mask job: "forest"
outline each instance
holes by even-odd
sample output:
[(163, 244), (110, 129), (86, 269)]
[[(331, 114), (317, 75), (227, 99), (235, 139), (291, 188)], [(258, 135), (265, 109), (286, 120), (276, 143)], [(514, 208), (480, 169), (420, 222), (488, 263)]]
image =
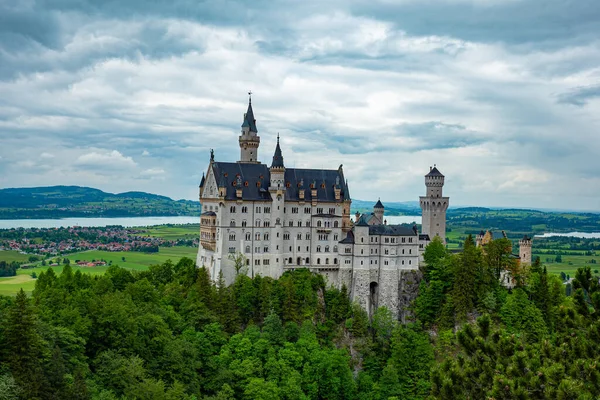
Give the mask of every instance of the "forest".
[[(414, 321), (400, 325), (386, 308), (379, 308), (370, 319), (362, 308), (350, 302), (346, 287), (337, 290), (306, 269), (287, 272), (279, 279), (246, 276), (242, 271), (230, 287), (221, 280), (212, 283), (207, 271), (188, 259), (151, 266), (147, 271), (131, 271), (112, 265), (104, 275), (92, 276), (65, 266), (59, 276), (51, 269), (39, 274), (31, 298), (22, 291), (15, 297), (0, 297), (0, 399), (221, 399), (355, 399), (359, 400), (400, 399), (592, 399), (600, 397), (600, 376), (597, 363), (600, 356), (600, 286), (588, 267), (579, 269), (572, 282), (572, 295), (567, 297), (561, 278), (548, 274), (539, 261), (529, 268), (521, 267), (510, 259), (506, 241), (497, 241), (483, 252), (468, 237), (460, 254), (450, 254), (437, 239), (427, 247), (419, 296), (413, 304)], [(499, 283), (510, 269), (514, 287), (509, 290)]]

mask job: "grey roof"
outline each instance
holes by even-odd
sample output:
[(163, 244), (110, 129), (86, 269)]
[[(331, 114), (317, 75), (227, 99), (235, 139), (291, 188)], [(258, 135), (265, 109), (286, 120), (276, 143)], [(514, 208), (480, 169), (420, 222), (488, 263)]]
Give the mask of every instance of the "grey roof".
[[(217, 162), (212, 162), (212, 168), (220, 186), (226, 188), (225, 200), (236, 200), (237, 176), (240, 176), (242, 195), (242, 200), (260, 200), (271, 201), (271, 196), (267, 189), (270, 183), (270, 169), (264, 164)], [(288, 168), (285, 172), (285, 200), (299, 201), (299, 191), (304, 190), (304, 199), (309, 203), (312, 199), (312, 192), (310, 185), (314, 183), (316, 190), (316, 197), (319, 201), (328, 202), (336, 202), (334, 186), (337, 182), (340, 186), (340, 200), (349, 200), (348, 190), (344, 183), (343, 170), (325, 170)]]
[(430, 240), (430, 238), (428, 234), (419, 234), (419, 240), (431, 241)]
[(426, 177), (431, 176), (439, 176), (444, 177), (444, 175), (434, 166), (427, 175), (425, 175)]
[(284, 163), (282, 153), (279, 142), (279, 135), (278, 135), (276, 148), (274, 154), (271, 166), (271, 168), (278, 167), (278, 168), (282, 168), (284, 167)]
[(365, 215), (363, 213), (363, 216), (362, 214), (356, 223), (355, 226), (360, 226), (362, 227), (367, 226), (367, 227), (369, 226), (366, 219)]
[(205, 174), (203, 173), (200, 184), (200, 187), (203, 187), (205, 183)]
[(384, 207), (379, 198), (378, 200), (374, 207), (376, 209), (384, 209)]
[(373, 225), (369, 226), (369, 234), (372, 235), (400, 236), (417, 236), (418, 234), (413, 228), (402, 225), (387, 225), (383, 224), (381, 225)]
[(355, 240), (354, 239), (354, 235), (352, 230), (350, 230), (347, 234), (347, 236), (341, 241), (338, 243), (347, 244), (354, 244)]
[(258, 132), (256, 126), (256, 121), (253, 114), (253, 110), (252, 108), (251, 101), (250, 99), (247, 111), (244, 115), (244, 120), (242, 126), (243, 127), (249, 127), (249, 131), (257, 133)]
[(209, 212), (205, 212), (200, 215), (202, 216), (216, 216), (216, 213), (212, 211), (207, 211)]

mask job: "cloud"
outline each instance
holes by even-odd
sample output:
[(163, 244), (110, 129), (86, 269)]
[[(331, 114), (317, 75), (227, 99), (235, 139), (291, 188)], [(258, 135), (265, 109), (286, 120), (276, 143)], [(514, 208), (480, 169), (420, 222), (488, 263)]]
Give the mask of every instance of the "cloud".
[(600, 98), (600, 84), (596, 84), (598, 85), (593, 85), (582, 87), (573, 88), (573, 89), (565, 93), (558, 95), (558, 102), (560, 103), (569, 104), (577, 106), (583, 106), (587, 104), (591, 99)]
[(447, 177), (447, 190), (454, 204), (570, 207), (600, 209), (595, 164), (588, 162), (600, 152), (598, 86), (600, 79), (600, 10), (593, 0), (532, 2), (516, 0), (434, 0), (302, 2), (302, 6), (276, 1), (208, 3), (189, 0), (142, 2), (83, 2), (0, 2), (0, 136), (3, 152), (0, 185), (75, 184), (93, 185), (109, 191), (143, 190), (180, 198), (197, 198), (197, 185), (209, 159), (209, 149), (214, 148), (217, 160), (236, 161), (239, 157), (238, 136), (247, 99), (245, 93), (251, 89), (261, 142), (258, 158), (269, 163), (279, 131), (286, 164), (299, 167), (330, 168), (343, 164), (354, 197), (399, 201), (413, 200), (423, 192), (423, 174), (435, 162)]
[(75, 165), (86, 168), (95, 169), (126, 169), (135, 167), (137, 165), (134, 160), (130, 157), (125, 156), (117, 150), (113, 150), (109, 152), (92, 152), (81, 155), (77, 158)]

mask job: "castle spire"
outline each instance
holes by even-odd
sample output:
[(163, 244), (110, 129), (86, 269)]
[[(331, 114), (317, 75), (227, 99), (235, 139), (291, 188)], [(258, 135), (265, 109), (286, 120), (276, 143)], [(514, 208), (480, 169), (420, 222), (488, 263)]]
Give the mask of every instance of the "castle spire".
[(244, 120), (242, 125), (240, 126), (243, 128), (248, 128), (248, 131), (251, 132), (257, 133), (258, 132), (256, 126), (256, 121), (254, 117), (251, 101), (251, 96), (252, 92), (250, 91), (248, 92), (249, 96), (249, 102), (247, 111), (244, 115)]
[(284, 168), (284, 163), (279, 141), (279, 134), (278, 132), (277, 139), (277, 143), (274, 154), (272, 163), (271, 168)]

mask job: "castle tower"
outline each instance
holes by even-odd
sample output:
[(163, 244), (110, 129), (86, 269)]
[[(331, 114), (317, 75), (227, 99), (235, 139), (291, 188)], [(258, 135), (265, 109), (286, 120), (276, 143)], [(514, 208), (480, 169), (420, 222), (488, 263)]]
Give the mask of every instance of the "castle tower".
[(384, 207), (379, 198), (373, 209), (374, 216), (378, 219), (378, 224), (383, 224), (384, 222), (384, 218), (383, 220), (384, 214)]
[[(269, 190), (272, 200), (271, 212), (272, 222), (274, 222), (274, 228), (271, 232), (271, 251), (276, 254), (280, 253), (283, 254), (284, 218), (285, 192), (285, 168), (282, 153), (279, 142), (279, 136), (278, 134), (276, 148), (273, 157), (272, 163), (270, 167), (270, 183)], [(270, 277), (277, 278), (281, 275), (284, 260), (280, 258), (280, 262), (273, 260), (270, 267)]]
[[(258, 148), (260, 144), (260, 138), (257, 134), (256, 121), (254, 116), (250, 97), (247, 111), (244, 115), (243, 123), (241, 126), (241, 135), (239, 136), (240, 156), (239, 163), (259, 163), (258, 158)], [(250, 91), (248, 95), (252, 95)]]
[(522, 265), (531, 265), (532, 259), (532, 239), (524, 235), (522, 239), (519, 240), (519, 251), (520, 261)]
[(362, 306), (366, 310), (370, 317), (378, 305), (377, 283), (371, 281), (369, 258), (369, 226), (362, 215), (354, 225), (354, 247), (353, 268), (352, 291), (352, 299)]
[(439, 236), (445, 244), (446, 220), (446, 213), (449, 203), (449, 197), (443, 197), (444, 176), (435, 166), (430, 168), (430, 172), (425, 176), (426, 196), (420, 196), (420, 206), (422, 210), (422, 234), (428, 234), (432, 241), (435, 236)]

